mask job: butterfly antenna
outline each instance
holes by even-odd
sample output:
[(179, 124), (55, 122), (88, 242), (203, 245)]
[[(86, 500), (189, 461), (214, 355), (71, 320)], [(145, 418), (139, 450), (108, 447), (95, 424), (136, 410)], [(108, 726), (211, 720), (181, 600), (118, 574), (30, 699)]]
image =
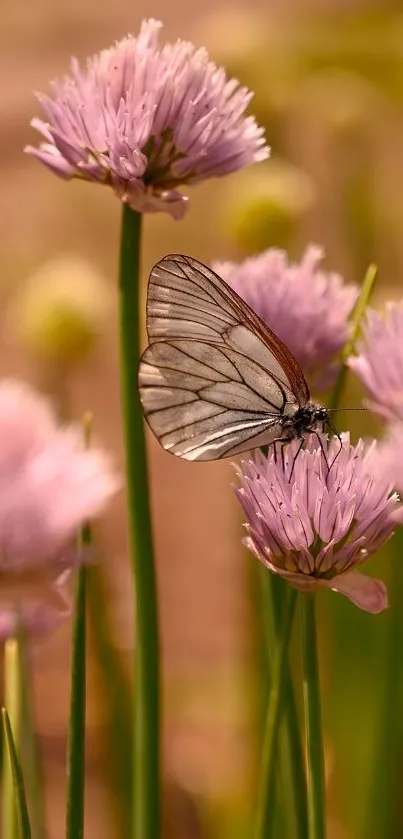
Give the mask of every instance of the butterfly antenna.
[(327, 409), (328, 413), (332, 412), (345, 411), (368, 411), (369, 409), (365, 407), (341, 407), (339, 408), (329, 408)]

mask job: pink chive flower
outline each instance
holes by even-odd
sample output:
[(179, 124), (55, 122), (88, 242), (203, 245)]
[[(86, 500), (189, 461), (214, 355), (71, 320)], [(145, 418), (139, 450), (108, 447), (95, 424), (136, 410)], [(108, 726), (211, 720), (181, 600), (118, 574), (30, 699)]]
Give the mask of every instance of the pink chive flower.
[(366, 321), (362, 326), (363, 340), (357, 342), (357, 355), (349, 359), (348, 363), (350, 367), (359, 377), (369, 392), (371, 399), (369, 403), (371, 408), (386, 419), (398, 418), (403, 421), (403, 303), (391, 302), (387, 304), (385, 318), (371, 309), (367, 310)]
[(385, 436), (377, 445), (376, 458), (374, 461), (374, 467), (379, 475), (385, 480), (389, 481), (392, 486), (397, 489), (401, 495), (403, 492), (403, 422), (398, 421), (388, 424)]
[(247, 164), (267, 158), (269, 153), (262, 128), (257, 125), (253, 117), (244, 115), (253, 95), (235, 79), (228, 79), (224, 70), (209, 60), (206, 50), (180, 40), (160, 46), (158, 39), (161, 23), (151, 18), (143, 22), (138, 37), (129, 36), (88, 60), (84, 70), (75, 59), (71, 63), (71, 76), (52, 82), (52, 96), (37, 94), (47, 120), (33, 119), (32, 124), (44, 138), (38, 149), (28, 145), (26, 151), (34, 155), (55, 173), (66, 179), (75, 177), (111, 186), (119, 197), (138, 212), (164, 211), (179, 219), (186, 210), (187, 198), (178, 191), (177, 187), (235, 171)]
[[(55, 600), (52, 604), (27, 600), (23, 600), (19, 594), (17, 602), (18, 606), (12, 607), (9, 605), (1, 605), (0, 610), (0, 641), (3, 642), (8, 638), (16, 635), (22, 626), (27, 635), (38, 637), (46, 634), (57, 626), (63, 615), (70, 611), (66, 599), (61, 596), (59, 601)], [(39, 596), (43, 597), (43, 591)]]
[(319, 268), (324, 252), (319, 246), (310, 245), (299, 263), (290, 263), (285, 252), (275, 249), (270, 249), (239, 264), (234, 262), (214, 262), (213, 268), (251, 307), (288, 347), (296, 357), (307, 376), (318, 389), (323, 389), (331, 384), (337, 370), (336, 357), (345, 344), (351, 331), (348, 319), (360, 291), (357, 286), (344, 283), (338, 274), (324, 272)]
[(59, 429), (49, 402), (24, 383), (4, 379), (0, 384), (0, 638), (9, 633), (17, 620), (23, 620), (27, 627), (42, 631), (55, 622), (60, 614), (69, 608), (62, 588), (68, 571), (83, 560), (75, 546), (75, 538), (81, 525), (88, 519), (98, 515), (118, 488), (118, 481), (105, 454), (99, 449), (85, 450), (81, 428)]
[(372, 466), (375, 442), (367, 449), (361, 440), (354, 448), (350, 443), (348, 434), (343, 434), (341, 449), (339, 439), (321, 436), (322, 450), (313, 436), (308, 440), (306, 448), (297, 455), (299, 440), (292, 441), (284, 451), (284, 466), (280, 455), (256, 453), (254, 460), (244, 460), (237, 469), (240, 484), (235, 490), (247, 519), (245, 544), (271, 572), (284, 578), (297, 589), (308, 592), (323, 588), (331, 589), (344, 595), (360, 608), (371, 613), (382, 612), (388, 604), (386, 587), (382, 582), (363, 575), (355, 569), (382, 545), (402, 518), (402, 509), (397, 495), (391, 492), (391, 483), (376, 476)]

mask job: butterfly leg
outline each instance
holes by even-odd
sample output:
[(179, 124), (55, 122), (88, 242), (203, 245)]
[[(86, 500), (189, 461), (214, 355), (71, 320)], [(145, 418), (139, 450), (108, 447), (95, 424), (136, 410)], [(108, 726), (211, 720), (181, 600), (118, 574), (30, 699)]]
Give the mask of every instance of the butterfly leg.
[(281, 456), (282, 467), (284, 474), (285, 472), (285, 455), (284, 457), (285, 448), (287, 444), (288, 441), (283, 441), (280, 446)]
[(305, 440), (304, 436), (301, 436), (297, 439), (299, 439), (300, 443), (296, 453), (293, 459), (292, 467), (291, 470), (288, 481), (290, 484), (292, 478), (295, 466), (296, 461), (304, 445)]
[[(316, 428), (311, 429), (306, 429), (304, 434), (312, 434), (316, 436), (328, 471), (329, 474), (330, 468), (329, 463), (326, 452), (324, 448), (322, 440)], [(322, 425), (322, 432), (323, 434), (324, 428)], [(334, 462), (333, 459), (331, 466)]]
[[(288, 433), (287, 436), (280, 437), (272, 441), (271, 445), (274, 447), (274, 460), (277, 464), (277, 450), (276, 443), (280, 444), (280, 452), (282, 468), (285, 475), (286, 470), (286, 466), (285, 453), (286, 448), (293, 438)], [(300, 444), (296, 454), (293, 460), (289, 481), (291, 481), (292, 475), (294, 470), (295, 462), (303, 446), (304, 442), (304, 437), (300, 436), (298, 439), (300, 440)]]
[(343, 447), (343, 443), (341, 437), (336, 428), (334, 424), (329, 420), (328, 419), (327, 424), (333, 433), (337, 438), (339, 441), (340, 446), (338, 451), (333, 459), (331, 465), (330, 463), (329, 471), (331, 470), (330, 469), (334, 464), (336, 460), (339, 456)]

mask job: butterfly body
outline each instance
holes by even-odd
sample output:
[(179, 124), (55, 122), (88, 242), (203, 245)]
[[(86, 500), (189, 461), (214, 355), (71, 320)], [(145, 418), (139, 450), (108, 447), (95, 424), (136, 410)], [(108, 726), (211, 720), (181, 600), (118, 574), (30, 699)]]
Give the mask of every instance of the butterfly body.
[(315, 402), (309, 401), (306, 405), (299, 409), (289, 417), (285, 416), (283, 419), (282, 425), (284, 436), (290, 435), (288, 439), (292, 439), (297, 438), (301, 439), (307, 433), (316, 431), (318, 428), (326, 426), (329, 422), (329, 415), (326, 408)]
[(150, 342), (141, 359), (139, 369), (139, 393), (145, 417), (155, 435), (166, 451), (190, 460), (210, 460), (237, 454), (247, 450), (279, 441), (286, 442), (296, 437), (303, 440), (305, 435), (325, 426), (329, 420), (326, 408), (311, 401), (308, 386), (298, 363), (287, 348), (234, 291), (208, 267), (188, 256), (170, 255), (162, 259), (152, 270), (149, 281), (147, 305), (147, 326)]

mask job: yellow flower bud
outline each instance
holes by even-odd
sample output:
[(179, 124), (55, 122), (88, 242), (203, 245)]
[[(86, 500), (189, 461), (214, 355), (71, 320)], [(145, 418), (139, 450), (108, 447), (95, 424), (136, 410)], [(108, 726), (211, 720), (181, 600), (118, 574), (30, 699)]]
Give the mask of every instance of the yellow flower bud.
[(273, 160), (266, 165), (260, 165), (258, 172), (249, 170), (246, 177), (241, 173), (226, 186), (222, 209), (222, 224), (242, 252), (253, 254), (274, 246), (287, 249), (301, 217), (310, 209), (314, 200), (313, 186), (305, 173), (288, 163)]
[(110, 308), (111, 298), (106, 281), (93, 267), (80, 257), (69, 255), (57, 257), (41, 266), (23, 283), (12, 304), (9, 318), (13, 331), (29, 350), (39, 356), (55, 362), (70, 363), (80, 360), (92, 350), (103, 329)]

